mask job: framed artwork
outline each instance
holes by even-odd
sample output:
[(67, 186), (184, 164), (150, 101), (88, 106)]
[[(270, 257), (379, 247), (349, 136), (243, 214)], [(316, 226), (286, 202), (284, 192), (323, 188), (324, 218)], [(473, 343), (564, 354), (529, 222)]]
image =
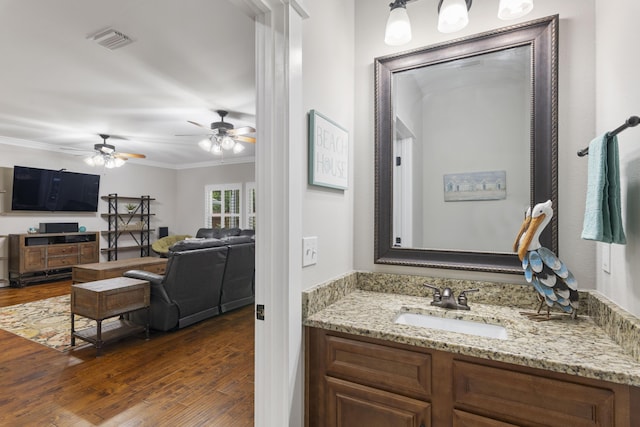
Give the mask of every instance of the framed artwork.
[(444, 191), (444, 201), (465, 201), (488, 200), (498, 200), (506, 198), (506, 171), (489, 171), (487, 172), (475, 172), (448, 174), (443, 175)]
[(315, 110), (310, 110), (309, 115), (309, 161), (308, 170), (309, 184), (344, 190), (348, 188), (349, 162), (349, 136), (348, 131)]

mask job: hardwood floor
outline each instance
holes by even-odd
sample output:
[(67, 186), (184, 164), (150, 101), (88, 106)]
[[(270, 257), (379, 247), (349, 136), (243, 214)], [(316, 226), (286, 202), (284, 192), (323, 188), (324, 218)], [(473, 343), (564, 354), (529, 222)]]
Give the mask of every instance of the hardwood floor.
[[(104, 347), (104, 355), (96, 359), (95, 348), (83, 344), (82, 348), (62, 353), (0, 329), (0, 426), (252, 426), (254, 410), (254, 340), (253, 307), (248, 306), (173, 332), (152, 332), (150, 341), (144, 340), (144, 336), (128, 338)], [(22, 289), (0, 288), (0, 307), (70, 293), (70, 282), (57, 283), (33, 285)]]

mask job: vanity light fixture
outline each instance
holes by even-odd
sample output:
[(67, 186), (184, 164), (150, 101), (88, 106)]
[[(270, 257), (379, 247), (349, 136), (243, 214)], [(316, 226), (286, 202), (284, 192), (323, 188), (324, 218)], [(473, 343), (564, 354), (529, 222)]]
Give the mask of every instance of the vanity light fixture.
[(411, 27), (408, 15), (406, 9), (406, 4), (407, 0), (396, 0), (389, 5), (391, 9), (389, 17), (387, 22), (385, 34), (385, 44), (393, 46), (402, 45), (408, 43), (411, 39)]
[[(390, 10), (390, 14), (387, 22), (385, 34), (385, 44), (392, 46), (398, 46), (408, 43), (411, 39), (411, 26), (406, 8), (407, 3), (418, 1), (419, 0), (395, 0), (389, 4)], [(452, 33), (461, 30), (466, 27), (469, 21), (468, 12), (471, 7), (472, 0), (439, 0), (438, 7), (438, 30), (443, 33)], [(503, 20), (516, 19), (526, 15), (533, 9), (533, 0), (499, 0), (498, 17)]]
[(469, 21), (468, 12), (471, 6), (472, 0), (440, 0), (438, 7), (438, 31), (445, 33), (451, 33), (456, 32), (466, 27)]

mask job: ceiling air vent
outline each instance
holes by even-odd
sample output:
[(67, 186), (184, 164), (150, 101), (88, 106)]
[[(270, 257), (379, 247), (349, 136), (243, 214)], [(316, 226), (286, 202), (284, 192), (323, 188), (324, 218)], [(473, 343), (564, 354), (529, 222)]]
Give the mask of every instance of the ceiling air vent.
[(89, 38), (97, 43), (102, 46), (111, 50), (114, 50), (120, 48), (133, 42), (131, 38), (119, 31), (109, 28), (108, 29), (102, 30), (95, 34), (89, 37)]

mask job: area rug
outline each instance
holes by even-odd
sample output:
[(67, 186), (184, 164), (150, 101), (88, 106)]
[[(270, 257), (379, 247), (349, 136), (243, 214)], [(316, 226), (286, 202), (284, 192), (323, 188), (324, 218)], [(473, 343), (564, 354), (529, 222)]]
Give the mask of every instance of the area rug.
[[(0, 308), (0, 328), (14, 334), (62, 352), (67, 351), (71, 348), (70, 343), (70, 295), (66, 295), (15, 305)], [(75, 330), (95, 326), (95, 321), (79, 316), (75, 316)], [(77, 340), (75, 344), (86, 344), (81, 340)]]

